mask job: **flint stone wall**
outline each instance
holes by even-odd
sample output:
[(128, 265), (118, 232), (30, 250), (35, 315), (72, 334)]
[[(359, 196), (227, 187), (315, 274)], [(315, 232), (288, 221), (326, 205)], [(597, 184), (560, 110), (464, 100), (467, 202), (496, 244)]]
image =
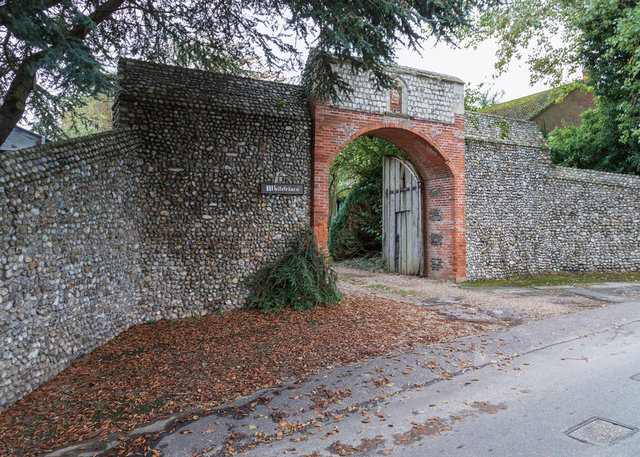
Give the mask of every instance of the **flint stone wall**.
[[(122, 60), (119, 70), (121, 90), (114, 108), (116, 131), (0, 155), (0, 408), (6, 407), (64, 368), (72, 360), (98, 346), (131, 325), (151, 319), (190, 316), (241, 307), (247, 295), (243, 279), (277, 257), (292, 243), (302, 226), (310, 222), (311, 192), (312, 124), (301, 87), (132, 61)], [(469, 113), (466, 120), (466, 168), (467, 278), (475, 279), (558, 270), (640, 270), (640, 178), (551, 166), (544, 142), (535, 124)], [(409, 115), (449, 122), (448, 114), (461, 108), (461, 85), (457, 81), (420, 72), (406, 76), (409, 89)], [(388, 93), (375, 99), (363, 78), (356, 89), (357, 99), (341, 107), (384, 112)], [(260, 195), (260, 182), (304, 185), (304, 195)], [(411, 99), (431, 84), (425, 99)], [(372, 98), (378, 105), (358, 105)]]
[(640, 271), (640, 177), (552, 166), (542, 134), (534, 123), (475, 113), (466, 113), (466, 197), (467, 279), (486, 279), (518, 274), (532, 274), (553, 271)]
[[(398, 66), (389, 68), (389, 73), (396, 78), (403, 91), (403, 101), (407, 106), (407, 116), (451, 124), (455, 122), (455, 114), (462, 114), (464, 110), (464, 83), (460, 79), (446, 75)], [(389, 90), (378, 91), (369, 72), (354, 73), (347, 67), (335, 64), (334, 67), (343, 79), (348, 82), (353, 90), (352, 94), (343, 94), (340, 101), (330, 103), (332, 107), (350, 110), (372, 112), (380, 114), (389, 113)]]
[[(311, 120), (305, 96), (301, 87), (123, 59), (119, 68), (121, 92), (116, 103), (116, 125), (133, 128), (144, 139), (136, 152), (138, 195), (136, 224), (140, 232), (143, 275), (140, 293), (145, 309), (155, 318), (181, 317), (237, 308), (243, 305), (248, 292), (243, 282), (250, 274), (281, 255), (305, 224), (310, 224), (311, 176)], [(304, 195), (260, 195), (260, 182), (304, 184)]]
[[(0, 160), (0, 302), (0, 409), (8, 406), (63, 369), (70, 361), (104, 343), (133, 324), (159, 318), (184, 317), (241, 307), (248, 293), (243, 283), (246, 277), (280, 255), (293, 242), (302, 227), (310, 223), (311, 167), (311, 118), (300, 87), (127, 60), (120, 65), (122, 91), (115, 102), (115, 131), (1, 155)], [(260, 182), (304, 184), (304, 195), (260, 195)]]
[(59, 372), (72, 360), (98, 346), (143, 318), (138, 303), (139, 254), (140, 242), (133, 218), (132, 196), (136, 185), (127, 162), (137, 147), (137, 139), (128, 131), (122, 130), (23, 150), (0, 152), (0, 346), (0, 409), (7, 406)]

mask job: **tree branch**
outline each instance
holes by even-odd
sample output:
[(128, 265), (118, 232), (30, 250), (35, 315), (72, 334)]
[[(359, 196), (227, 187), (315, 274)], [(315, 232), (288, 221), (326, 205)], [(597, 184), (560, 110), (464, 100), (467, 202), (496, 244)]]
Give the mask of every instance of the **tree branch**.
[(4, 143), (6, 139), (22, 117), (24, 113), (26, 101), (29, 96), (35, 87), (35, 73), (30, 66), (44, 57), (44, 52), (40, 51), (25, 58), (16, 71), (13, 79), (4, 97), (3, 103), (0, 107), (0, 144)]
[[(46, 51), (42, 50), (28, 56), (22, 61), (17, 69), (0, 107), (0, 145), (4, 142), (23, 116), (27, 100), (35, 88), (35, 76), (40, 62), (46, 55)], [(107, 0), (95, 9), (89, 16), (93, 24), (97, 25), (109, 18), (126, 0)], [(93, 28), (83, 25), (77, 25), (68, 32), (67, 37), (83, 40), (88, 36)], [(53, 6), (61, 0), (45, 0), (45, 5)]]
[(63, 1), (61, 0), (44, 0), (43, 2), (45, 9), (47, 9), (57, 5), (61, 3)]
[[(110, 17), (126, 0), (107, 0), (96, 8), (94, 12), (89, 15), (89, 17), (96, 26)], [(91, 28), (83, 25), (77, 25), (69, 31), (68, 36), (82, 40), (91, 32)]]

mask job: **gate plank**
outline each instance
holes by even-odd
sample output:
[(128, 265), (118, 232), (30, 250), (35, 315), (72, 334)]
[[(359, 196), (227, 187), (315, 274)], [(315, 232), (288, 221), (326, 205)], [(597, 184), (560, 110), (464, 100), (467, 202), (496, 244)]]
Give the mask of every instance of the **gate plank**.
[[(386, 266), (390, 271), (394, 271), (404, 274), (423, 274), (423, 269), (422, 216), (422, 186), (417, 174), (411, 165), (403, 160), (393, 156), (384, 156), (383, 161), (383, 219), (382, 223), (383, 231), (383, 254)], [(404, 183), (402, 178), (404, 174)]]

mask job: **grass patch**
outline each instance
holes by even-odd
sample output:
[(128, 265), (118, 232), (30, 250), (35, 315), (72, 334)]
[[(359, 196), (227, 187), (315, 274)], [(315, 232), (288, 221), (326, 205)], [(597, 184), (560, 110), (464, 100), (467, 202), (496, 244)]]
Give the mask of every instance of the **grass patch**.
[(502, 279), (483, 280), (464, 283), (462, 287), (520, 287), (583, 284), (612, 281), (617, 282), (633, 282), (640, 281), (640, 273), (576, 273), (564, 272), (562, 273), (551, 273), (538, 275), (522, 276), (514, 276)]
[(337, 278), (344, 281), (349, 282), (353, 284), (359, 285), (363, 285), (367, 283), (366, 282), (362, 280), (356, 278), (352, 278), (347, 276), (342, 275), (338, 275)]
[(370, 287), (381, 290), (390, 291), (395, 289), (394, 287), (382, 284), (375, 284)]
[(416, 292), (410, 290), (406, 290), (395, 287), (382, 284), (375, 284), (369, 287), (380, 290), (392, 292), (402, 296), (413, 295), (417, 294), (416, 293)]

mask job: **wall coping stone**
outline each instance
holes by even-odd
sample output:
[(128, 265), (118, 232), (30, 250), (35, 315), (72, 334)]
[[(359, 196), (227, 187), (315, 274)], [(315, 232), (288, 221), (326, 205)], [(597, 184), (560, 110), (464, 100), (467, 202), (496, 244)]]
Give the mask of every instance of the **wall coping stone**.
[(393, 65), (384, 68), (391, 73), (402, 74), (406, 74), (425, 77), (439, 81), (446, 81), (464, 85), (465, 83), (463, 80), (457, 77), (446, 74), (406, 66), (398, 65)]
[[(510, 118), (482, 113), (465, 111), (465, 138), (475, 140), (495, 143), (537, 147), (548, 151), (548, 147), (540, 130), (535, 122)], [(515, 132), (517, 136), (511, 135)]]
[(118, 69), (119, 84), (121, 88), (117, 99), (129, 102), (151, 101), (161, 99), (166, 106), (187, 106), (202, 105), (209, 111), (235, 112), (241, 114), (266, 116), (274, 118), (300, 119), (310, 117), (307, 98), (302, 87), (298, 85), (262, 80), (241, 76), (153, 63), (124, 58), (119, 60)]
[(565, 167), (552, 165), (549, 179), (573, 181), (577, 181), (591, 184), (595, 184), (618, 187), (640, 188), (640, 176), (629, 175), (600, 171)]
[[(390, 73), (403, 74), (426, 77), (432, 79), (440, 81), (446, 81), (464, 85), (466, 83), (461, 79), (451, 75), (407, 66), (399, 65), (394, 63), (394, 64), (384, 66), (384, 70)], [(347, 65), (337, 56), (331, 56), (332, 63), (339, 65)]]
[(0, 152), (0, 187), (16, 178), (24, 178), (32, 174), (43, 172), (61, 165), (60, 160), (60, 155), (56, 156), (47, 153), (48, 151), (67, 150), (63, 157), (70, 158), (78, 154), (71, 146), (77, 146), (83, 148), (92, 143), (117, 137), (125, 136), (132, 133), (132, 129), (128, 128), (120, 128), (112, 130), (35, 146), (19, 150), (7, 151)]

